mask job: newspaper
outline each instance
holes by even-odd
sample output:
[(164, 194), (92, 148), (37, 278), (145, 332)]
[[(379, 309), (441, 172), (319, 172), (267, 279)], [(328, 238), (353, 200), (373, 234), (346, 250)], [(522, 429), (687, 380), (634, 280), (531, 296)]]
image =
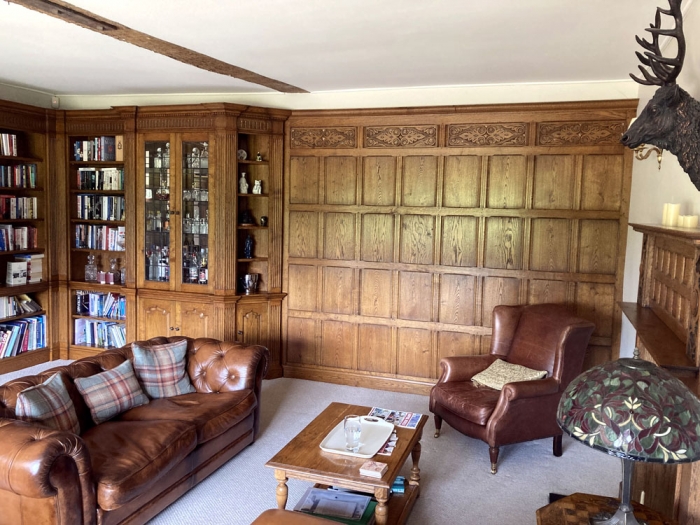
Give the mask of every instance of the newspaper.
[(311, 487), (310, 486), (293, 510), (318, 515), (331, 516), (346, 519), (359, 520), (363, 515), (371, 500), (370, 496), (332, 490), (328, 490)]
[(403, 428), (414, 429), (416, 428), (422, 416), (420, 413), (406, 412), (387, 409), (377, 407), (373, 407), (369, 415), (370, 416), (379, 418)]

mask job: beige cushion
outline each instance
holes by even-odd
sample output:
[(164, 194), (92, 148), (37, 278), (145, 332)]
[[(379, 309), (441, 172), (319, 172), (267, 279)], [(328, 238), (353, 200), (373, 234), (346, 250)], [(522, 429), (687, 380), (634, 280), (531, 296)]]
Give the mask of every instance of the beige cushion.
[(533, 380), (545, 378), (548, 372), (535, 370), (520, 365), (509, 363), (498, 358), (486, 369), (472, 377), (472, 382), (478, 385), (486, 386), (494, 389), (501, 390), (505, 384), (513, 382)]

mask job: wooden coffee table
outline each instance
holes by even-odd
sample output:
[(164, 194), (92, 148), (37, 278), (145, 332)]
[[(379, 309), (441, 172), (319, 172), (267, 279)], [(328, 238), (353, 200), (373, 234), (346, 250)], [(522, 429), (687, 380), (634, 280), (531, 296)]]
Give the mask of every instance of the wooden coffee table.
[[(396, 428), (398, 440), (396, 448), (390, 456), (375, 456), (375, 460), (387, 463), (388, 469), (381, 479), (360, 476), (359, 469), (366, 459), (321, 451), (319, 444), (326, 436), (347, 414), (368, 415), (372, 408), (333, 402), (270, 460), (264, 465), (274, 469), (278, 483), (276, 494), (278, 508), (285, 509), (288, 495), (287, 479), (292, 478), (313, 482), (322, 487), (330, 486), (346, 488), (374, 495), (378, 503), (375, 509), (376, 522), (380, 525), (391, 524), (404, 524), (419, 494), (420, 470), (418, 465), (421, 451), (420, 439), (428, 416), (423, 414), (416, 429)], [(389, 494), (390, 487), (410, 454), (413, 463), (405, 494)]]

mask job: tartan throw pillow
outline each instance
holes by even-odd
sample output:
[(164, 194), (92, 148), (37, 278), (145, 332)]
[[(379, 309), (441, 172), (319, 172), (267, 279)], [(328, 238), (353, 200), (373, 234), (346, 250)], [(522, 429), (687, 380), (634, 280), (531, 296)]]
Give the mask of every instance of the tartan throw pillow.
[(498, 390), (502, 390), (503, 386), (508, 383), (522, 381), (534, 380), (543, 378), (547, 375), (547, 371), (538, 371), (520, 365), (509, 363), (500, 359), (496, 359), (488, 368), (472, 377), (472, 382)]
[(133, 361), (135, 373), (149, 398), (154, 399), (169, 397), (195, 392), (187, 373), (185, 356), (187, 351), (187, 341), (183, 340), (172, 343), (142, 347), (136, 343), (132, 343)]
[(73, 404), (62, 377), (62, 373), (57, 372), (41, 384), (25, 389), (18, 394), (15, 414), (18, 419), (40, 423), (57, 430), (68, 431), (79, 435), (80, 431), (79, 421)]
[(125, 362), (114, 368), (89, 377), (75, 379), (75, 384), (89, 408), (93, 419), (96, 424), (102, 423), (131, 408), (149, 403), (149, 399), (143, 392), (136, 378), (131, 361), (127, 360)]

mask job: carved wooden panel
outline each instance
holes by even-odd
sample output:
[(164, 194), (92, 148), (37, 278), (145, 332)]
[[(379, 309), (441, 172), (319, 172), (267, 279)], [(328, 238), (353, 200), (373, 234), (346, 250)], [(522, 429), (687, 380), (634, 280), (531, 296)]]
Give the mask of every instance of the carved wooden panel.
[(443, 199), (443, 207), (459, 207), (468, 208), (479, 207), (482, 157), (474, 156), (449, 156), (445, 159)]
[(531, 236), (530, 269), (534, 270), (560, 272), (567, 271), (569, 266), (570, 234), (571, 230), (570, 221), (562, 219), (533, 219), (531, 225)]
[(618, 155), (589, 155), (584, 157), (581, 205), (581, 209), (588, 210), (619, 210), (621, 205), (621, 198), (623, 175), (623, 159)]
[(301, 265), (291, 265), (289, 268), (289, 292), (288, 303), (290, 308), (294, 310), (313, 311), (317, 310), (317, 270), (315, 266)]
[(356, 203), (356, 183), (357, 177), (356, 158), (352, 157), (328, 157), (325, 162), (325, 204), (351, 205)]
[(320, 163), (318, 158), (314, 157), (293, 157), (290, 162), (290, 179), (289, 189), (290, 203), (307, 204), (315, 204), (319, 202), (319, 179)]
[(447, 266), (474, 267), (477, 265), (478, 219), (474, 217), (464, 216), (447, 216), (443, 218), (441, 248), (441, 264)]
[(447, 137), (447, 145), (457, 147), (511, 146), (525, 146), (528, 142), (528, 125), (525, 123), (500, 123), (498, 124), (452, 124), (448, 126)]
[(615, 274), (617, 266), (619, 222), (610, 220), (582, 220), (580, 224), (580, 235), (579, 272), (586, 273)]
[(406, 215), (401, 217), (400, 260), (400, 262), (406, 263), (423, 264), (433, 264), (433, 259), (434, 233), (435, 223), (434, 217), (427, 215)]
[(522, 236), (522, 219), (511, 217), (492, 217), (487, 219), (486, 224), (486, 244), (484, 266), (488, 268), (516, 270), (522, 268), (522, 253), (523, 249)]
[(550, 146), (567, 145), (618, 145), (620, 137), (627, 127), (626, 122), (622, 121), (582, 122), (570, 122), (540, 123), (537, 127), (537, 141), (538, 145)]
[(535, 159), (535, 165), (533, 191), (533, 209), (573, 209), (575, 177), (574, 168), (574, 157), (569, 155), (538, 155)]
[(322, 307), (323, 311), (328, 313), (353, 314), (354, 312), (353, 290), (354, 286), (354, 270), (350, 268), (334, 267), (325, 267), (323, 270), (323, 292)]
[(364, 316), (390, 318), (392, 315), (392, 305), (393, 289), (392, 271), (384, 270), (362, 269), (361, 274), (360, 314)]
[(358, 369), (369, 372), (388, 373), (392, 372), (392, 364), (395, 358), (391, 351), (392, 345), (392, 329), (387, 326), (363, 323), (359, 327), (358, 364)]
[(290, 134), (291, 148), (353, 148), (357, 147), (356, 132), (356, 128), (352, 127), (334, 127), (330, 128), (292, 128)]
[(433, 361), (431, 347), (431, 331), (420, 329), (400, 328), (398, 331), (398, 343), (397, 372), (399, 375), (428, 378), (434, 377), (435, 373), (432, 366)]
[(318, 255), (318, 214), (315, 212), (290, 212), (289, 219), (288, 249), (290, 257), (307, 258), (316, 258)]
[(399, 318), (408, 320), (421, 321), (430, 321), (432, 316), (432, 303), (431, 299), (433, 295), (432, 286), (432, 274), (425, 272), (399, 272), (399, 295), (398, 308)]
[(443, 274), (440, 279), (439, 304), (439, 322), (449, 324), (468, 326), (474, 325), (476, 299), (475, 295), (476, 289), (476, 278), (473, 276), (457, 274)]
[(437, 157), (431, 156), (409, 156), (404, 158), (404, 166), (402, 182), (402, 204), (405, 206), (435, 206), (436, 202), (437, 184)]
[(568, 297), (569, 283), (561, 281), (535, 279), (529, 280), (529, 287), (528, 304), (534, 304), (557, 303), (563, 304), (568, 302)]
[(524, 207), (527, 160), (525, 156), (495, 156), (490, 159), (488, 180), (487, 207), (491, 208), (508, 209)]
[(352, 260), (355, 256), (355, 215), (351, 213), (326, 213), (325, 218), (324, 259)]
[(364, 214), (362, 220), (361, 260), (369, 262), (393, 262), (394, 240), (394, 219), (393, 215), (383, 214)]
[(317, 364), (316, 349), (316, 322), (312, 319), (308, 319), (289, 317), (287, 322), (286, 355), (287, 361), (291, 363), (308, 364)]
[(437, 147), (438, 128), (434, 125), (428, 126), (369, 126), (364, 128), (364, 147), (369, 148), (404, 148), (427, 147)]
[(321, 365), (336, 368), (354, 368), (354, 359), (353, 350), (355, 343), (355, 335), (357, 327), (353, 323), (330, 321), (324, 321), (322, 325), (321, 360)]
[(362, 204), (369, 206), (374, 205), (381, 206), (392, 205), (395, 203), (396, 181), (396, 159), (393, 157), (371, 157), (364, 157), (363, 170), (363, 195)]
[(521, 280), (513, 278), (486, 277), (483, 279), (482, 316), (482, 325), (488, 327), (492, 327), (492, 312), (494, 307), (500, 304), (513, 305), (521, 304), (520, 297)]

